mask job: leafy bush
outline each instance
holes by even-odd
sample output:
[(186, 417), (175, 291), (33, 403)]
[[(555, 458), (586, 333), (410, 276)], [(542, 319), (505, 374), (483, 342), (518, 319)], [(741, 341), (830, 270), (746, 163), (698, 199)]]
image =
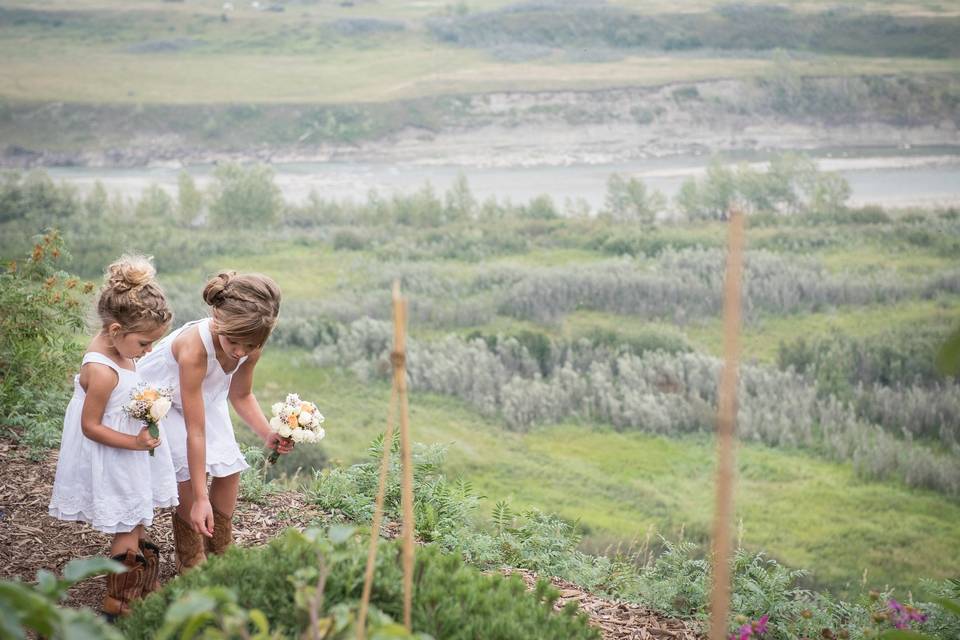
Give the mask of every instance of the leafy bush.
[[(308, 625), (303, 588), (314, 583), (323, 566), (327, 570), (320, 613), (328, 616), (337, 605), (355, 603), (361, 596), (368, 544), (354, 537), (326, 546), (320, 536), (289, 531), (264, 547), (247, 549), (231, 548), (223, 556), (210, 558), (204, 565), (178, 578), (136, 606), (130, 617), (122, 620), (121, 627), (128, 639), (152, 638), (163, 625), (169, 604), (191, 591), (225, 586), (234, 592), (238, 607), (262, 610), (272, 628), (286, 635), (296, 635)], [(414, 575), (413, 627), (416, 631), (446, 639), (501, 638), (598, 638), (598, 634), (571, 608), (558, 615), (551, 608), (559, 593), (544, 583), (531, 595), (517, 577), (508, 579), (498, 575), (487, 576), (464, 564), (458, 556), (444, 553), (432, 545), (418, 547)], [(402, 578), (399, 560), (400, 543), (382, 542), (378, 554), (371, 603), (396, 620), (402, 613)], [(331, 540), (340, 538), (331, 532)]]
[(275, 223), (279, 218), (283, 205), (280, 189), (273, 183), (273, 170), (264, 165), (254, 165), (247, 167), (231, 163), (219, 166), (214, 173), (215, 182), (212, 187), (210, 214), (213, 222), (226, 228), (241, 227), (266, 227)]
[(29, 632), (51, 640), (85, 640), (91, 638), (102, 638), (108, 640), (120, 640), (121, 635), (101, 618), (87, 608), (77, 609), (57, 606), (65, 597), (69, 588), (78, 582), (92, 576), (123, 570), (123, 566), (116, 562), (105, 558), (74, 559), (65, 566), (62, 578), (58, 578), (48, 571), (42, 570), (37, 573), (36, 584), (26, 585), (18, 581), (0, 581), (0, 636), (6, 639), (21, 640), (30, 637)]
[(70, 373), (78, 368), (82, 349), (74, 340), (74, 334), (84, 326), (83, 308), (93, 287), (92, 283), (83, 283), (58, 268), (59, 263), (66, 258), (63, 240), (57, 232), (53, 231), (37, 238), (31, 255), (21, 263), (11, 263), (0, 278), (0, 369), (0, 426), (20, 428), (22, 441), (30, 447), (33, 455), (41, 455), (43, 450), (59, 443), (64, 408), (71, 390), (69, 385)]

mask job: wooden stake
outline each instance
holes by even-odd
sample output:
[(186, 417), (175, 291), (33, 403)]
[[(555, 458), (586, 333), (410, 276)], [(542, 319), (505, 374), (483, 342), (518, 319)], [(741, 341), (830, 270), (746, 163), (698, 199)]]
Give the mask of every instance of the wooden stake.
[(741, 318), (741, 296), (744, 237), (744, 214), (737, 208), (731, 208), (729, 221), (728, 252), (724, 289), (723, 323), (724, 364), (719, 385), (717, 430), (718, 446), (715, 517), (713, 528), (713, 578), (710, 609), (710, 640), (725, 640), (730, 596), (730, 555), (733, 508), (735, 456), (735, 423), (736, 417)]
[(405, 358), (406, 302), (401, 298), (399, 281), (395, 281), (393, 288), (393, 300), (395, 332), (395, 348), (392, 356), (394, 371), (394, 385), (397, 390), (400, 410), (399, 420), (402, 476), (401, 480), (403, 525), (402, 534), (403, 539), (402, 552), (404, 603), (404, 625), (408, 631), (412, 631), (412, 610), (414, 551), (413, 471), (409, 429)]
[(387, 424), (384, 438), (378, 488), (375, 504), (363, 589), (357, 624), (357, 640), (365, 640), (365, 626), (375, 569), (375, 561), (383, 513), (383, 507), (391, 453), (395, 421), (395, 410), (397, 395), (397, 390), (394, 385), (391, 390)]
[(403, 521), (402, 536), (403, 540), (402, 555), (404, 599), (404, 624), (408, 631), (412, 631), (412, 605), (414, 554), (413, 471), (409, 429), (405, 358), (406, 303), (400, 295), (399, 281), (393, 284), (394, 349), (390, 356), (393, 367), (393, 379), (387, 427), (384, 439), (378, 489), (376, 500), (362, 596), (357, 623), (357, 640), (365, 640), (365, 626), (375, 569), (375, 562), (380, 531), (395, 421), (395, 410), (399, 405), (400, 417), (402, 513)]

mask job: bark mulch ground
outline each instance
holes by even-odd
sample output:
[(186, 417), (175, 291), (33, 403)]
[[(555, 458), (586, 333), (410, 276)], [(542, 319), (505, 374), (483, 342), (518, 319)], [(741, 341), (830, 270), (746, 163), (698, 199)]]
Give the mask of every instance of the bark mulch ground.
[[(32, 582), (38, 570), (45, 569), (61, 574), (64, 565), (72, 559), (107, 555), (111, 537), (92, 530), (86, 524), (62, 522), (48, 516), (47, 510), (55, 472), (57, 451), (52, 451), (41, 461), (31, 461), (24, 448), (0, 439), (0, 580), (18, 579)], [(559, 611), (569, 600), (576, 600), (605, 640), (699, 640), (705, 636), (695, 623), (666, 618), (635, 604), (614, 601), (591, 595), (572, 583), (552, 577), (551, 582), (562, 593), (555, 606)], [(310, 504), (297, 492), (280, 492), (268, 496), (264, 505), (239, 502), (234, 520), (235, 540), (241, 546), (263, 545), (288, 527), (305, 528), (329, 515)], [(172, 535), (170, 513), (160, 513), (155, 519), (149, 535), (163, 550), (161, 583), (173, 578)], [(98, 611), (104, 592), (104, 583), (101, 577), (80, 582), (70, 591), (64, 604), (73, 607), (86, 606)], [(518, 573), (532, 590), (537, 574), (519, 569), (503, 569), (504, 573)], [(383, 530), (388, 537), (398, 537), (400, 530), (398, 523), (389, 523)]]

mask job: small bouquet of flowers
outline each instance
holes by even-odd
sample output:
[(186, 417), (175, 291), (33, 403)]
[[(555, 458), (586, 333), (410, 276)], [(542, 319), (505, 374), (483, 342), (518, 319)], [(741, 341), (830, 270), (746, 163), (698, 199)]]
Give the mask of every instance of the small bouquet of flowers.
[[(172, 405), (172, 388), (168, 387), (157, 388), (141, 383), (131, 393), (131, 400), (123, 407), (123, 411), (130, 417), (143, 421), (153, 438), (159, 438), (159, 422), (166, 416)], [(155, 452), (152, 448), (149, 452), (150, 456), (154, 456)]]
[[(276, 403), (272, 406), (272, 417), (269, 422), (271, 431), (276, 433), (289, 442), (300, 443), (317, 443), (325, 437), (325, 431), (321, 425), (326, 421), (314, 403), (301, 400), (298, 394), (288, 394), (285, 401)], [(273, 450), (267, 459), (271, 464), (276, 462), (279, 456), (279, 451)]]

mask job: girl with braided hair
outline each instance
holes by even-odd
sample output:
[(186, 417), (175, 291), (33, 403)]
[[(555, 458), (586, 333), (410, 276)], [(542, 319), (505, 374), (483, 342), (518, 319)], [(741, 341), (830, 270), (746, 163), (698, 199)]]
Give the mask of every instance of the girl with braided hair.
[(62, 520), (87, 522), (96, 530), (113, 535), (109, 556), (127, 566), (126, 573), (107, 575), (103, 609), (109, 618), (127, 613), (131, 601), (159, 587), (159, 549), (146, 538), (145, 528), (152, 524), (155, 509), (176, 506), (178, 499), (174, 468), (162, 421), (158, 438), (152, 437), (143, 422), (126, 415), (123, 409), (142, 380), (135, 364), (167, 330), (173, 317), (163, 292), (155, 279), (155, 269), (147, 257), (125, 255), (109, 266), (97, 305), (100, 328), (89, 344), (74, 383), (74, 394), (67, 408), (49, 515)]
[[(235, 438), (228, 405), (232, 405), (238, 415), (270, 448), (286, 454), (293, 446), (270, 430), (268, 421), (252, 392), (253, 373), (263, 348), (278, 319), (281, 293), (275, 282), (267, 276), (223, 271), (208, 281), (203, 291), (203, 299), (210, 308), (211, 317), (186, 324), (166, 337), (141, 364), (140, 371), (151, 384), (174, 387), (173, 405), (166, 419), (174, 466), (179, 486), (180, 505), (173, 515), (173, 525), (177, 571), (181, 572), (204, 561), (208, 554), (221, 554), (233, 541), (232, 519), (237, 499), (240, 474), (248, 466)], [(207, 475), (212, 477), (208, 487)]]

